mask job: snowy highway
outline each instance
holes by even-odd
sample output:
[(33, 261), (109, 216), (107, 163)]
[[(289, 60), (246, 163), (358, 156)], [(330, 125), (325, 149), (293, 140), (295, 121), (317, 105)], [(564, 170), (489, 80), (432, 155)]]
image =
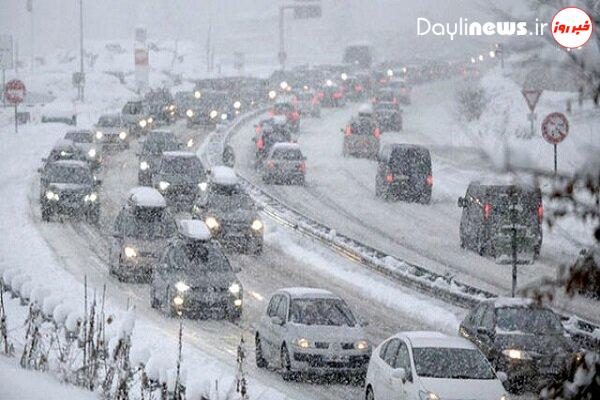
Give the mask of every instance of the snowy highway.
[[(242, 175), (298, 210), (344, 234), (380, 249), (393, 255), (441, 274), (448, 274), (460, 281), (502, 295), (510, 294), (511, 278), (511, 266), (500, 264), (459, 247), (459, 228), (461, 211), (456, 204), (459, 196), (463, 196), (470, 181), (491, 179), (510, 182), (513, 177), (495, 170), (483, 153), (475, 147), (454, 144), (455, 138), (460, 136), (460, 128), (453, 118), (453, 105), (450, 97), (438, 95), (449, 91), (460, 82), (452, 80), (427, 84), (413, 88), (412, 104), (404, 109), (404, 131), (383, 133), (383, 142), (402, 142), (426, 145), (432, 152), (434, 181), (432, 203), (428, 205), (401, 202), (391, 203), (375, 198), (376, 161), (342, 157), (342, 136), (340, 131), (360, 106), (355, 104), (343, 109), (324, 109), (322, 119), (304, 119), (297, 139), (307, 157), (307, 182), (304, 187), (273, 185), (264, 185), (254, 166), (253, 121), (244, 129), (240, 129), (230, 141), (237, 154), (237, 167)], [(540, 258), (535, 264), (519, 267), (519, 285), (535, 287), (543, 277), (556, 277), (556, 265), (564, 261), (561, 251), (562, 246), (568, 246), (560, 235), (546, 230)], [(600, 311), (594, 301), (578, 296), (571, 298), (560, 294), (554, 305), (568, 313), (573, 313), (593, 321), (600, 321)], [(528, 178), (515, 176), (516, 180)]]

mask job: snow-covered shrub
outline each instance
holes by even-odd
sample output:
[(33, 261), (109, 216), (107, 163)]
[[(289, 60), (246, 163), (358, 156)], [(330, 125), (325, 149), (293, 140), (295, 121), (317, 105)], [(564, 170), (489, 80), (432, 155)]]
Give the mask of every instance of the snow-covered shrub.
[(455, 98), (456, 102), (456, 110), (459, 118), (467, 121), (468, 122), (476, 120), (480, 118), (489, 102), (489, 97), (483, 87), (477, 83), (468, 83), (456, 90)]

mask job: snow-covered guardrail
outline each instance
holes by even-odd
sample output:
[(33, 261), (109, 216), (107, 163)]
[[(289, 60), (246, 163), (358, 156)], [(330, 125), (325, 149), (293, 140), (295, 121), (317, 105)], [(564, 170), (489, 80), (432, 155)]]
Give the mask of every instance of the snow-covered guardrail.
[[(497, 294), (457, 281), (453, 277), (436, 273), (424, 267), (399, 259), (376, 248), (339, 233), (330, 227), (315, 220), (292, 207), (255, 184), (238, 172), (238, 174), (250, 195), (261, 205), (265, 214), (276, 222), (317, 241), (344, 257), (389, 277), (405, 286), (463, 308), (471, 308), (483, 299), (497, 297)], [(232, 135), (238, 131), (247, 121), (255, 117), (266, 109), (259, 109), (244, 115), (228, 126), (211, 132), (199, 152), (208, 166), (220, 165), (223, 150)], [(573, 315), (567, 315), (557, 312), (562, 317), (565, 328), (582, 346), (596, 349), (600, 348), (600, 326)]]

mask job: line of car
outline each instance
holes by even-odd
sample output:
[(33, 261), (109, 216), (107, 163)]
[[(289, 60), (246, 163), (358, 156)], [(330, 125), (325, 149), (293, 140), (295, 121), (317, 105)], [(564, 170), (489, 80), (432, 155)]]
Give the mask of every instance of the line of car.
[[(496, 300), (493, 304), (483, 303), (467, 315), (460, 329), (461, 339), (434, 332), (404, 332), (387, 339), (374, 349), (363, 329), (365, 323), (358, 320), (342, 297), (323, 289), (309, 288), (283, 288), (273, 293), (256, 330), (255, 341), (256, 363), (259, 368), (272, 367), (280, 370), (284, 379), (295, 379), (312, 372), (341, 374), (364, 384), (365, 399), (406, 399), (473, 398), (506, 399), (501, 380), (512, 390), (520, 390), (526, 378), (539, 385), (540, 377), (554, 379), (562, 373), (560, 361), (576, 352), (554, 312), (525, 301)], [(258, 254), (262, 251), (264, 227), (258, 208), (240, 185), (234, 171), (226, 166), (206, 170), (195, 154), (185, 150), (188, 145), (179, 141), (172, 132), (149, 129), (152, 124), (163, 119), (153, 114), (133, 113), (137, 119), (135, 131), (140, 138), (138, 187), (132, 188), (114, 222), (110, 246), (109, 271), (120, 279), (149, 282), (151, 306), (166, 313), (198, 317), (219, 315), (236, 321), (242, 315), (244, 289), (236, 274), (239, 270), (230, 264), (222, 246)], [(124, 118), (124, 110), (119, 118), (106, 116), (101, 117), (95, 131), (80, 131), (64, 135), (71, 140), (68, 151), (58, 145), (41, 169), (41, 215), (72, 209), (92, 215), (92, 222), (98, 222), (100, 203), (97, 188), (102, 182), (95, 176), (104, 155), (97, 145), (118, 143), (117, 149), (127, 149), (133, 125)], [(257, 166), (263, 169), (264, 181), (305, 182), (306, 160), (291, 134), (300, 132), (300, 116), (320, 116), (320, 106), (342, 106), (342, 97), (311, 89), (307, 82), (294, 91), (281, 88), (296, 97), (287, 98), (278, 93), (279, 99), (272, 107), (272, 116), (257, 124), (255, 139)], [(425, 165), (425, 181), (431, 197), (431, 159), (426, 149), (403, 145), (384, 145), (382, 149), (377, 141), (378, 170), (390, 189), (397, 180), (388, 181), (389, 171), (395, 168), (414, 168), (415, 160)], [(398, 180), (398, 191), (403, 192), (416, 185), (402, 186), (406, 180)], [(551, 336), (553, 346), (533, 347)], [(375, 137), (376, 123), (363, 128)], [(176, 119), (177, 109), (166, 107), (167, 114)], [(79, 193), (77, 198), (70, 203), (68, 191)], [(181, 211), (189, 213), (178, 221), (174, 214)], [(324, 87), (336, 88), (336, 84), (325, 81)], [(377, 118), (371, 113), (356, 119)], [(369, 97), (353, 94), (358, 101)], [(430, 162), (422, 163), (426, 153)], [(105, 117), (115, 122), (100, 122)], [(493, 371), (504, 371), (507, 377)], [(311, 104), (302, 108), (302, 101)]]

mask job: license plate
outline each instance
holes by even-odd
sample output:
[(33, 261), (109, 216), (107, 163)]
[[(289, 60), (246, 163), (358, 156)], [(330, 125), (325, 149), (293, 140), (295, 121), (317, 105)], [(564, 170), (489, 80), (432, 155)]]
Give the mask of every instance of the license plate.
[(336, 355), (331, 355), (333, 356), (329, 356), (328, 359), (331, 362), (347, 362), (349, 361), (349, 357), (348, 356)]

